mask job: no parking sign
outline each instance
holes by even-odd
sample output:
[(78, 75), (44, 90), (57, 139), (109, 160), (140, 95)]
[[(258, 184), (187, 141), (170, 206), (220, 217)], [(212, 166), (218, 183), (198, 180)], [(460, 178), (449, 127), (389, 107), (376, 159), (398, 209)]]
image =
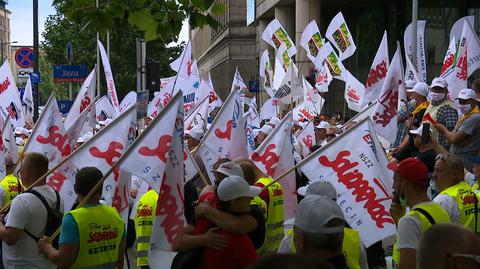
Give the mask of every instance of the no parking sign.
[(27, 47), (22, 47), (17, 50), (15, 54), (15, 60), (18, 66), (22, 68), (28, 68), (32, 66), (34, 61), (34, 55), (33, 50)]

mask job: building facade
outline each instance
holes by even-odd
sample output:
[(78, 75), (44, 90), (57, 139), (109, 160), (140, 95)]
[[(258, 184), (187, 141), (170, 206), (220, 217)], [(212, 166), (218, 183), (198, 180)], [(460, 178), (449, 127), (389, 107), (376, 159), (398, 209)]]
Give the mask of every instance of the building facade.
[[(311, 76), (314, 72), (313, 66), (306, 56), (306, 51), (298, 46), (304, 28), (312, 20), (316, 20), (323, 37), (330, 21), (338, 12), (342, 12), (356, 43), (357, 49), (354, 55), (342, 62), (346, 68), (362, 82), (366, 81), (367, 75), (384, 31), (387, 29), (390, 58), (392, 57), (398, 40), (403, 47), (404, 30), (411, 20), (411, 0), (253, 0), (242, 1), (222, 0), (227, 13), (222, 18), (223, 34), (215, 34), (207, 27), (192, 34), (193, 54), (199, 61), (199, 68), (201, 73), (211, 72), (214, 84), (220, 91), (229, 90), (236, 64), (238, 65), (246, 83), (250, 80), (258, 79), (259, 56), (265, 49), (269, 50), (270, 58), (274, 57), (274, 49), (261, 39), (261, 35), (270, 21), (275, 18), (281, 23), (297, 46), (297, 53), (294, 60), (304, 76)], [(443, 59), (448, 46), (450, 29), (456, 20), (467, 15), (475, 15), (474, 30), (480, 34), (480, 0), (421, 0), (418, 9), (418, 20), (426, 20), (425, 37), (425, 50), (427, 65), (427, 80), (430, 81), (439, 73)], [(352, 115), (352, 111), (348, 111), (343, 98), (345, 83), (334, 79), (330, 85), (329, 92), (324, 95), (326, 102), (323, 112), (328, 114), (337, 113)], [(470, 81), (480, 77), (480, 71), (478, 70), (470, 77)], [(265, 93), (257, 93), (257, 98), (261, 103), (265, 98)], [(250, 24), (247, 28), (247, 16)]]

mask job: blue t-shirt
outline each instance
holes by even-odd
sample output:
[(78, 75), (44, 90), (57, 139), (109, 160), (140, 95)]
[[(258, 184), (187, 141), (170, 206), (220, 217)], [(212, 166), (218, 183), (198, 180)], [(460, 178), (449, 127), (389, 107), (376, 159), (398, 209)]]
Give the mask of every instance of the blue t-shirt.
[[(73, 216), (70, 212), (68, 212), (63, 215), (61, 230), (59, 238), (59, 245), (64, 244), (80, 244), (78, 225)], [(126, 239), (126, 229), (124, 229), (124, 233), (122, 235), (122, 239)], [(94, 207), (92, 206), (83, 206), (86, 207)]]

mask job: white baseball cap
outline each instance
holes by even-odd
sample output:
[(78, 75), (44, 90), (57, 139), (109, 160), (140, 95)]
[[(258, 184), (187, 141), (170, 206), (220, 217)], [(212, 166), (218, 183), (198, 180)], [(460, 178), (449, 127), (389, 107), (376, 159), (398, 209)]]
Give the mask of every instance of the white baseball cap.
[(476, 100), (477, 98), (475, 91), (471, 89), (467, 88), (460, 90), (458, 97), (455, 99), (459, 99), (466, 100), (472, 99)]
[[(416, 135), (422, 135), (423, 131), (423, 125), (424, 127), (423, 123), (421, 126), (420, 124), (420, 127), (416, 129), (410, 130), (409, 133)], [(432, 133), (432, 129), (430, 127), (430, 133)]]
[(185, 135), (187, 135), (197, 140), (201, 140), (203, 136), (205, 133), (202, 129), (197, 127), (194, 127), (188, 130), (185, 130)]
[(417, 82), (412, 89), (405, 90), (408, 92), (414, 92), (419, 94), (423, 96), (427, 96), (429, 92), (429, 86), (424, 82)]
[(279, 118), (275, 117), (273, 117), (273, 119), (272, 117), (268, 123), (270, 124), (277, 125), (281, 123), (279, 122), (281, 122)]
[(221, 201), (230, 201), (238, 198), (245, 197), (253, 197), (257, 196), (262, 192), (262, 188), (253, 186), (251, 186), (246, 182), (244, 178), (237, 176), (229, 176), (221, 181), (217, 189), (217, 195)]
[(405, 87), (411, 89), (415, 86), (415, 81), (410, 79), (408, 80), (406, 80), (405, 83)]
[(448, 83), (447, 82), (444, 78), (440, 77), (437, 77), (433, 79), (431, 84), (430, 87), (431, 88), (438, 87), (442, 88), (446, 88), (448, 87)]
[(15, 141), (18, 147), (19, 146), (23, 146), (25, 145), (25, 141), (21, 138), (20, 137), (16, 137), (15, 140)]
[(315, 128), (320, 129), (326, 129), (330, 128), (330, 124), (326, 121), (322, 121), (316, 126), (315, 127)]
[(23, 135), (29, 136), (29, 133), (27, 129), (22, 127), (16, 127), (14, 133), (18, 135), (24, 134)]
[(335, 188), (330, 182), (324, 181), (314, 181), (316, 182), (312, 182), (306, 186), (304, 186), (300, 187), (297, 191), (298, 194), (303, 196), (314, 195), (322, 195), (331, 199), (336, 200), (337, 198), (337, 193)]
[(215, 170), (211, 170), (214, 172), (215, 172), (228, 176), (238, 176), (242, 178), (244, 178), (244, 176), (242, 168), (237, 164), (233, 162), (229, 161), (230, 162), (223, 163)]
[(271, 133), (272, 130), (273, 132), (273, 127), (267, 124), (266, 124), (262, 126), (260, 130), (260, 132), (262, 132), (266, 134), (267, 135)]
[(298, 205), (295, 220), (295, 226), (306, 232), (318, 234), (330, 234), (343, 232), (344, 224), (336, 226), (326, 226), (332, 219), (340, 219), (345, 221), (343, 213), (338, 204), (330, 198), (320, 195), (307, 195)]

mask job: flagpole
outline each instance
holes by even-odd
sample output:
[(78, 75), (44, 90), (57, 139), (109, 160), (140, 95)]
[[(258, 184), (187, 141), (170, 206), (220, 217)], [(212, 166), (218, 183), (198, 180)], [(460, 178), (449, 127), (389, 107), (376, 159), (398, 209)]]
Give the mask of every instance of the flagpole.
[[(317, 152), (322, 151), (329, 147), (333, 143), (329, 143), (323, 147), (319, 148), (315, 151), (296, 164), (291, 168), (281, 175), (268, 184), (263, 187), (262, 189), (266, 189), (275, 183), (279, 182), (279, 181), (285, 177), (297, 168), (304, 164), (305, 162), (309, 160), (315, 156)], [(355, 130), (355, 128), (351, 128), (339, 135), (338, 137), (343, 136), (349, 133), (354, 130)], [(360, 121), (359, 123), (363, 123), (365, 121), (369, 120), (369, 116)]]
[(187, 149), (186, 154), (188, 154), (190, 159), (191, 159), (193, 164), (205, 186), (207, 186), (211, 185), (210, 183), (205, 177), (201, 170), (196, 161), (188, 150)]
[[(178, 71), (177, 70), (177, 74), (176, 74), (174, 82), (170, 95), (173, 95), (175, 88), (176, 84), (179, 74), (180, 70), (181, 70), (184, 58), (186, 53), (185, 54), (185, 49), (182, 53), (182, 56)], [(190, 41), (189, 39), (185, 48), (187, 48), (190, 43)]]

